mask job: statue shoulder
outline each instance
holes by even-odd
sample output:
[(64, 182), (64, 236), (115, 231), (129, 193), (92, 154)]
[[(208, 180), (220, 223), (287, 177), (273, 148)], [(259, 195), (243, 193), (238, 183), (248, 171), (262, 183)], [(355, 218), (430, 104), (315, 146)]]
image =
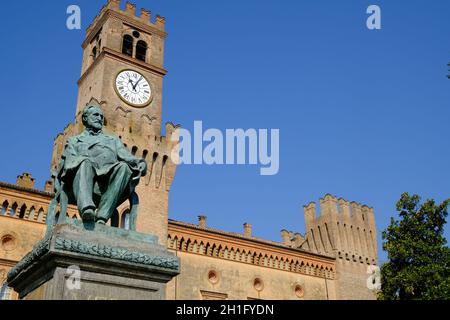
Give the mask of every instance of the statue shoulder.
[(80, 141), (84, 141), (87, 135), (86, 131), (83, 131), (83, 132), (77, 135), (73, 136), (69, 138), (68, 139), (67, 141), (71, 143), (76, 143)]
[(121, 142), (121, 141), (118, 136), (108, 134), (104, 134), (104, 136), (106, 139), (113, 140), (116, 142)]
[(76, 143), (78, 140), (79, 135), (75, 136), (73, 136), (68, 138), (66, 142), (66, 146), (67, 145), (71, 144), (70, 145), (76, 144)]
[(115, 148), (120, 148), (122, 144), (122, 141), (117, 136), (109, 134), (103, 134), (103, 139), (104, 143), (105, 143), (111, 146), (115, 145)]

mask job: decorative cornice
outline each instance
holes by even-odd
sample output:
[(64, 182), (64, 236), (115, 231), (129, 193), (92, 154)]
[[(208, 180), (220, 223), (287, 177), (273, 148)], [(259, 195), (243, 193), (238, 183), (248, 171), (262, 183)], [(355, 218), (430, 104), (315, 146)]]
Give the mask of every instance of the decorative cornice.
[[(21, 219), (16, 216), (4, 215), (0, 215), (0, 220), (8, 219), (12, 220), (24, 222), (37, 225), (42, 226), (46, 225), (46, 219), (43, 221), (38, 221), (30, 220), (26, 218)], [(17, 261), (14, 263), (15, 264)]]
[[(292, 253), (299, 254), (297, 253), (312, 254), (308, 251), (303, 249), (297, 248), (293, 248), (283, 245), (282, 243), (253, 237), (251, 238), (246, 237), (243, 235), (231, 232), (224, 231), (212, 228), (201, 228), (196, 225), (184, 222), (177, 221), (169, 219), (169, 229), (171, 225), (175, 227), (178, 226), (183, 228), (185, 227), (194, 230), (196, 235), (199, 232), (204, 232), (204, 234), (216, 234), (220, 236), (228, 236), (234, 238), (239, 241), (243, 241), (258, 247), (262, 244), (262, 245), (266, 245), (271, 247), (275, 247), (282, 250), (286, 250)], [(322, 254), (314, 253), (314, 256), (320, 258), (329, 259), (330, 261), (334, 261), (335, 257), (331, 255)]]
[(280, 244), (276, 245), (270, 242), (253, 239), (245, 238), (223, 232), (212, 231), (209, 229), (200, 229), (188, 224), (171, 221), (169, 223), (168, 248), (177, 251), (206, 256), (243, 263), (290, 272), (299, 273), (311, 276), (330, 279), (334, 279), (336, 270), (334, 257), (323, 256), (288, 247), (285, 247)]

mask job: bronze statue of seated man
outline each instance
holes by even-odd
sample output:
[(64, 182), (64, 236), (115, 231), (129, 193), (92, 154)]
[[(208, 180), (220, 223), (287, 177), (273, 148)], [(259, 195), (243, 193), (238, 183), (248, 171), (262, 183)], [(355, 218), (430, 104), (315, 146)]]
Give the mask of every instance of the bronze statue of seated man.
[(85, 130), (80, 135), (69, 138), (66, 144), (55, 181), (56, 181), (55, 189), (64, 187), (64, 192), (68, 194), (68, 203), (77, 205), (83, 221), (94, 221), (100, 224), (106, 224), (109, 220), (117, 207), (130, 197), (142, 176), (146, 176), (147, 166), (145, 160), (134, 157), (126, 148), (118, 137), (103, 134), (104, 115), (99, 106), (88, 106), (83, 110), (82, 119)]

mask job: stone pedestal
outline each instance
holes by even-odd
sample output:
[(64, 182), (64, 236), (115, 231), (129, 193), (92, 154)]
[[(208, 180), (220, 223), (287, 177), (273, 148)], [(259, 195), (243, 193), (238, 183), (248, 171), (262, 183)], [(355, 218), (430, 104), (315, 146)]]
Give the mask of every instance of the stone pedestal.
[(157, 237), (102, 225), (91, 225), (83, 226), (80, 221), (72, 221), (67, 224), (55, 226), (53, 230), (47, 233), (46, 237), (35, 246), (32, 252), (25, 256), (8, 275), (9, 286), (15, 289), (19, 294), (20, 299), (31, 300), (129, 300), (133, 299), (146, 300), (158, 300), (165, 299), (165, 291), (166, 283), (179, 273), (179, 259), (167, 251), (165, 247), (159, 245)]

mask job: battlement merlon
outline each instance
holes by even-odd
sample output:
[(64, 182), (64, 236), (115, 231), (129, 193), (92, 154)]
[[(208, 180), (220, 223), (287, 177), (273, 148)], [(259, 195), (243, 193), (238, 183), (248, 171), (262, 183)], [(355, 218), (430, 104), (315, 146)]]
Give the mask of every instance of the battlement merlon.
[(159, 15), (157, 15), (155, 19), (155, 23), (154, 24), (158, 29), (163, 30), (164, 30), (165, 26), (165, 18)]
[(316, 219), (317, 212), (316, 211), (316, 204), (313, 202), (312, 202), (305, 206), (304, 207), (304, 216), (306, 228), (306, 233), (312, 227)]
[(286, 246), (296, 248), (300, 248), (300, 247), (305, 240), (305, 239), (301, 234), (297, 232), (295, 233), (291, 231), (286, 231), (288, 230), (284, 229), (280, 231), (281, 236), (282, 244)]
[(141, 8), (141, 12), (140, 19), (142, 22), (146, 23), (150, 21), (151, 21), (151, 11), (144, 8)]
[(350, 219), (351, 216), (350, 211), (350, 205), (348, 201), (344, 199), (340, 198), (338, 201), (341, 211), (341, 216), (345, 218)]
[(179, 130), (181, 127), (181, 125), (175, 125), (171, 122), (167, 122), (165, 125), (166, 133), (165, 139), (169, 145), (177, 145), (179, 142), (180, 135)]
[[(175, 125), (168, 121), (165, 125), (166, 132), (166, 136), (160, 135), (153, 135), (149, 136), (149, 139), (141, 140), (142, 141), (146, 141), (145, 144), (149, 149), (171, 157), (175, 156), (177, 153), (179, 145), (179, 140), (180, 136), (179, 131), (180, 125)], [(125, 133), (122, 138), (125, 142), (128, 138), (127, 134)], [(140, 143), (141, 147), (143, 145)]]
[(323, 220), (336, 221), (336, 222), (340, 221), (350, 223), (365, 225), (375, 230), (375, 224), (374, 209), (356, 202), (350, 202), (342, 198), (337, 198), (329, 194), (319, 200), (320, 210), (319, 215), (316, 208), (316, 203), (312, 202), (305, 206), (304, 207), (304, 213), (306, 228), (307, 230), (315, 224)]
[(337, 207), (338, 202), (337, 198), (336, 198), (329, 194), (328, 193), (325, 197), (319, 200), (320, 206), (320, 215), (329, 217), (332, 219), (336, 220), (338, 217), (338, 205)]
[(136, 12), (136, 6), (129, 2), (126, 3), (125, 10), (120, 10), (121, 0), (108, 0), (107, 5), (103, 6), (100, 12), (86, 30), (86, 38), (82, 46), (84, 48), (91, 42), (104, 22), (109, 16), (115, 16), (119, 15), (123, 20), (128, 22), (133, 25), (138, 29), (142, 29), (150, 33), (157, 34), (164, 38), (168, 35), (165, 32), (165, 18), (157, 14), (153, 23), (151, 19), (151, 11), (144, 8), (142, 8), (138, 16)]
[(136, 5), (132, 3), (127, 1), (126, 3), (125, 10), (125, 14), (126, 14), (132, 17), (137, 17), (136, 14)]
[(281, 235), (282, 243), (287, 246), (291, 246), (292, 233), (284, 229), (280, 231)]

